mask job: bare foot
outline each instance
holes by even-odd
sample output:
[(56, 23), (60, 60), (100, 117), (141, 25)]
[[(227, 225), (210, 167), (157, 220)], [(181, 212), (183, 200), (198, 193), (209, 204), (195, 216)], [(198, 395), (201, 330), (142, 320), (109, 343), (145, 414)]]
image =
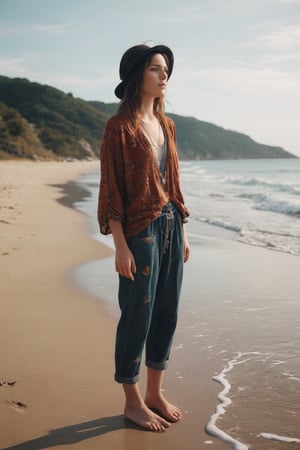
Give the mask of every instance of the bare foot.
[(150, 431), (160, 432), (166, 430), (170, 425), (170, 423), (162, 417), (156, 414), (144, 404), (140, 404), (135, 406), (125, 406), (124, 414), (126, 418), (130, 420), (136, 424)]
[(177, 407), (168, 402), (162, 394), (161, 394), (156, 398), (147, 398), (146, 396), (145, 403), (149, 409), (156, 411), (161, 415), (161, 416), (167, 420), (172, 422), (176, 422), (180, 420), (182, 417), (182, 411)]

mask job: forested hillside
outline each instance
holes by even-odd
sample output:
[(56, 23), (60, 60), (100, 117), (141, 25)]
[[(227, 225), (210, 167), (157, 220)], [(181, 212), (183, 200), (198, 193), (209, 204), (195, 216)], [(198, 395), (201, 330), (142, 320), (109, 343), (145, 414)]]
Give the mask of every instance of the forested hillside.
[[(111, 103), (107, 104), (99, 101), (85, 101), (75, 97), (70, 93), (65, 93), (55, 88), (20, 78), (11, 78), (0, 76), (0, 102), (2, 102), (0, 109), (0, 158), (18, 157), (50, 159), (65, 158), (76, 158), (81, 159), (98, 157), (101, 138), (106, 122), (110, 116), (114, 114), (117, 108), (117, 103)], [(176, 123), (179, 157), (183, 160), (265, 158), (290, 158), (295, 156), (281, 148), (257, 143), (248, 136), (190, 117), (168, 114)]]

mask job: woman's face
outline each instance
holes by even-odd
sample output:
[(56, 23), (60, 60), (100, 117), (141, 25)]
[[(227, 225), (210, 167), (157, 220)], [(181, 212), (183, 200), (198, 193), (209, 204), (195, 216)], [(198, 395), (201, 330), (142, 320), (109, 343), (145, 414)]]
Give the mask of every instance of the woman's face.
[(141, 89), (141, 93), (143, 97), (150, 97), (154, 98), (163, 97), (165, 94), (167, 85), (168, 73), (168, 69), (166, 61), (162, 54), (155, 54), (152, 58), (149, 65), (145, 68), (143, 77), (143, 81)]

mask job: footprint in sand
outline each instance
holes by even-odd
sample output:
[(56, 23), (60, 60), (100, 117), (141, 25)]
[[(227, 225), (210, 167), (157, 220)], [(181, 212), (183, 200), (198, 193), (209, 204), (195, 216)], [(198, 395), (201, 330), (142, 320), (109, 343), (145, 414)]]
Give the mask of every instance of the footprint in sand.
[[(27, 408), (27, 404), (23, 403), (25, 402), (11, 400), (7, 400), (7, 403), (12, 406), (16, 409), (21, 411)], [(15, 385), (16, 383), (16, 381), (6, 381), (0, 380), (0, 387), (5, 386), (11, 387)]]
[(0, 386), (14, 386), (16, 383), (16, 381), (12, 381), (12, 382), (0, 380)]
[(8, 400), (8, 404), (12, 406), (16, 409), (20, 411), (21, 411), (27, 408), (27, 406), (24, 402), (11, 400)]

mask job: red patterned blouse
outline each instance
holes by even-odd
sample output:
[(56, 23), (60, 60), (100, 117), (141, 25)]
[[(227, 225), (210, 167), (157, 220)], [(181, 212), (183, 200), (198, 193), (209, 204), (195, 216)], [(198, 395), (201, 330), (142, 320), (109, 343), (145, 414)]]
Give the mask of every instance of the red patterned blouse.
[(163, 127), (167, 148), (166, 177), (165, 184), (162, 184), (160, 170), (149, 143), (142, 130), (132, 133), (129, 126), (129, 118), (124, 114), (118, 114), (108, 120), (103, 136), (100, 150), (101, 172), (98, 208), (98, 220), (101, 234), (110, 234), (109, 219), (113, 219), (122, 222), (124, 234), (127, 238), (145, 229), (160, 213), (163, 206), (172, 201), (181, 214), (182, 222), (186, 222), (189, 213), (185, 206), (180, 186), (178, 157), (177, 153), (175, 125), (170, 118), (166, 118), (167, 126)]

